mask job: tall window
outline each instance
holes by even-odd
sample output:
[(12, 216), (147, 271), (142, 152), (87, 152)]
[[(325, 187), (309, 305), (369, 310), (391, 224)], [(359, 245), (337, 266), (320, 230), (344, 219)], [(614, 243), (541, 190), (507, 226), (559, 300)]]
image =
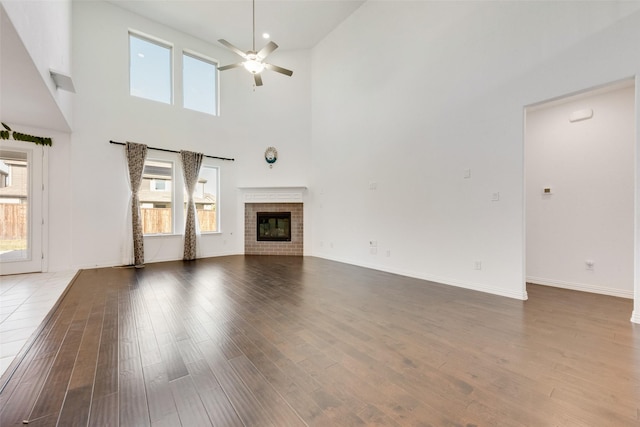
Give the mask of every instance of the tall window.
[(170, 104), (172, 103), (171, 47), (167, 45), (154, 41), (129, 33), (130, 53), (130, 95)]
[(183, 106), (186, 108), (214, 115), (217, 114), (217, 69), (214, 63), (192, 54), (183, 53), (183, 91), (184, 97)]
[(141, 184), (139, 191), (139, 197), (141, 210), (143, 234), (169, 234), (174, 232), (172, 209), (174, 197), (171, 184), (173, 180), (173, 162), (146, 159)]
[[(204, 233), (209, 232), (216, 232), (219, 230), (218, 199), (218, 168), (202, 165), (194, 194), (194, 200), (200, 228), (200, 231)], [(187, 196), (185, 193), (185, 200), (187, 200)]]

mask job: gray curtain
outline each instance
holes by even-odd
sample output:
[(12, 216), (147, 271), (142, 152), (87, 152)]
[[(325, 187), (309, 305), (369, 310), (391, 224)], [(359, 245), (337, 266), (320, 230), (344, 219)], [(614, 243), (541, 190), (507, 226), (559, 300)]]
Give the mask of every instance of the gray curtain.
[(131, 210), (132, 216), (133, 244), (134, 254), (133, 259), (135, 267), (140, 267), (144, 266), (144, 252), (143, 233), (138, 194), (142, 178), (147, 151), (147, 145), (127, 142), (125, 147), (129, 174), (129, 178), (132, 194)]
[(196, 211), (193, 196), (197, 183), (202, 162), (203, 157), (203, 153), (198, 153), (186, 151), (180, 151), (181, 156), (185, 185), (185, 189), (187, 193), (187, 208), (185, 230), (184, 255), (183, 260), (192, 260), (196, 259), (196, 221), (197, 223)]

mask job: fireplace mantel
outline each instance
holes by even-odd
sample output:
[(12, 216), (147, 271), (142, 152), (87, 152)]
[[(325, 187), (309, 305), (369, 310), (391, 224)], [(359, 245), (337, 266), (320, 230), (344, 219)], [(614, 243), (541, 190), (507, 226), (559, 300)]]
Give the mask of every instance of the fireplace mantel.
[(282, 186), (276, 187), (272, 186), (264, 187), (237, 187), (241, 191), (243, 203), (302, 203), (305, 194), (307, 190), (307, 186)]

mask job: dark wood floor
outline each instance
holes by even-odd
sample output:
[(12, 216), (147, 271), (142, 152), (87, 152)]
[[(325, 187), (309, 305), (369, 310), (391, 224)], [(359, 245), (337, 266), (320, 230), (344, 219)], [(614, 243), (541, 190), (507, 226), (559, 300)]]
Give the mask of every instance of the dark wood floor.
[(640, 426), (640, 327), (629, 322), (632, 305), (630, 300), (529, 285), (529, 300), (524, 302), (374, 271), (315, 258), (234, 256), (190, 262), (152, 264), (141, 270), (109, 268), (82, 271), (0, 395), (0, 425), (73, 426), (366, 426)]

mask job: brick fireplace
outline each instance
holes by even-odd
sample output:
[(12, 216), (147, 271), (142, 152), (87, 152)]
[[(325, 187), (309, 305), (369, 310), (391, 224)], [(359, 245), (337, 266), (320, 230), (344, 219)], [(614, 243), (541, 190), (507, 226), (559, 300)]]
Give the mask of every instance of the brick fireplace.
[[(244, 231), (245, 241), (245, 254), (250, 255), (280, 255), (303, 256), (303, 203), (245, 203), (245, 227)], [(258, 212), (291, 212), (291, 218), (290, 226), (291, 232), (291, 241), (258, 241), (257, 236), (257, 216)]]
[[(304, 203), (307, 195), (307, 186), (274, 186), (272, 187), (239, 187), (240, 196), (238, 200), (240, 213), (244, 207), (244, 253), (248, 255), (281, 255), (304, 256), (304, 219), (305, 207)], [(290, 212), (290, 241), (258, 241), (258, 223), (257, 216), (258, 212), (264, 213), (275, 212)], [(280, 235), (278, 220), (275, 219), (276, 234)], [(274, 229), (273, 221), (269, 226), (264, 225), (262, 229)], [(283, 215), (273, 215), (272, 218), (289, 218)]]

